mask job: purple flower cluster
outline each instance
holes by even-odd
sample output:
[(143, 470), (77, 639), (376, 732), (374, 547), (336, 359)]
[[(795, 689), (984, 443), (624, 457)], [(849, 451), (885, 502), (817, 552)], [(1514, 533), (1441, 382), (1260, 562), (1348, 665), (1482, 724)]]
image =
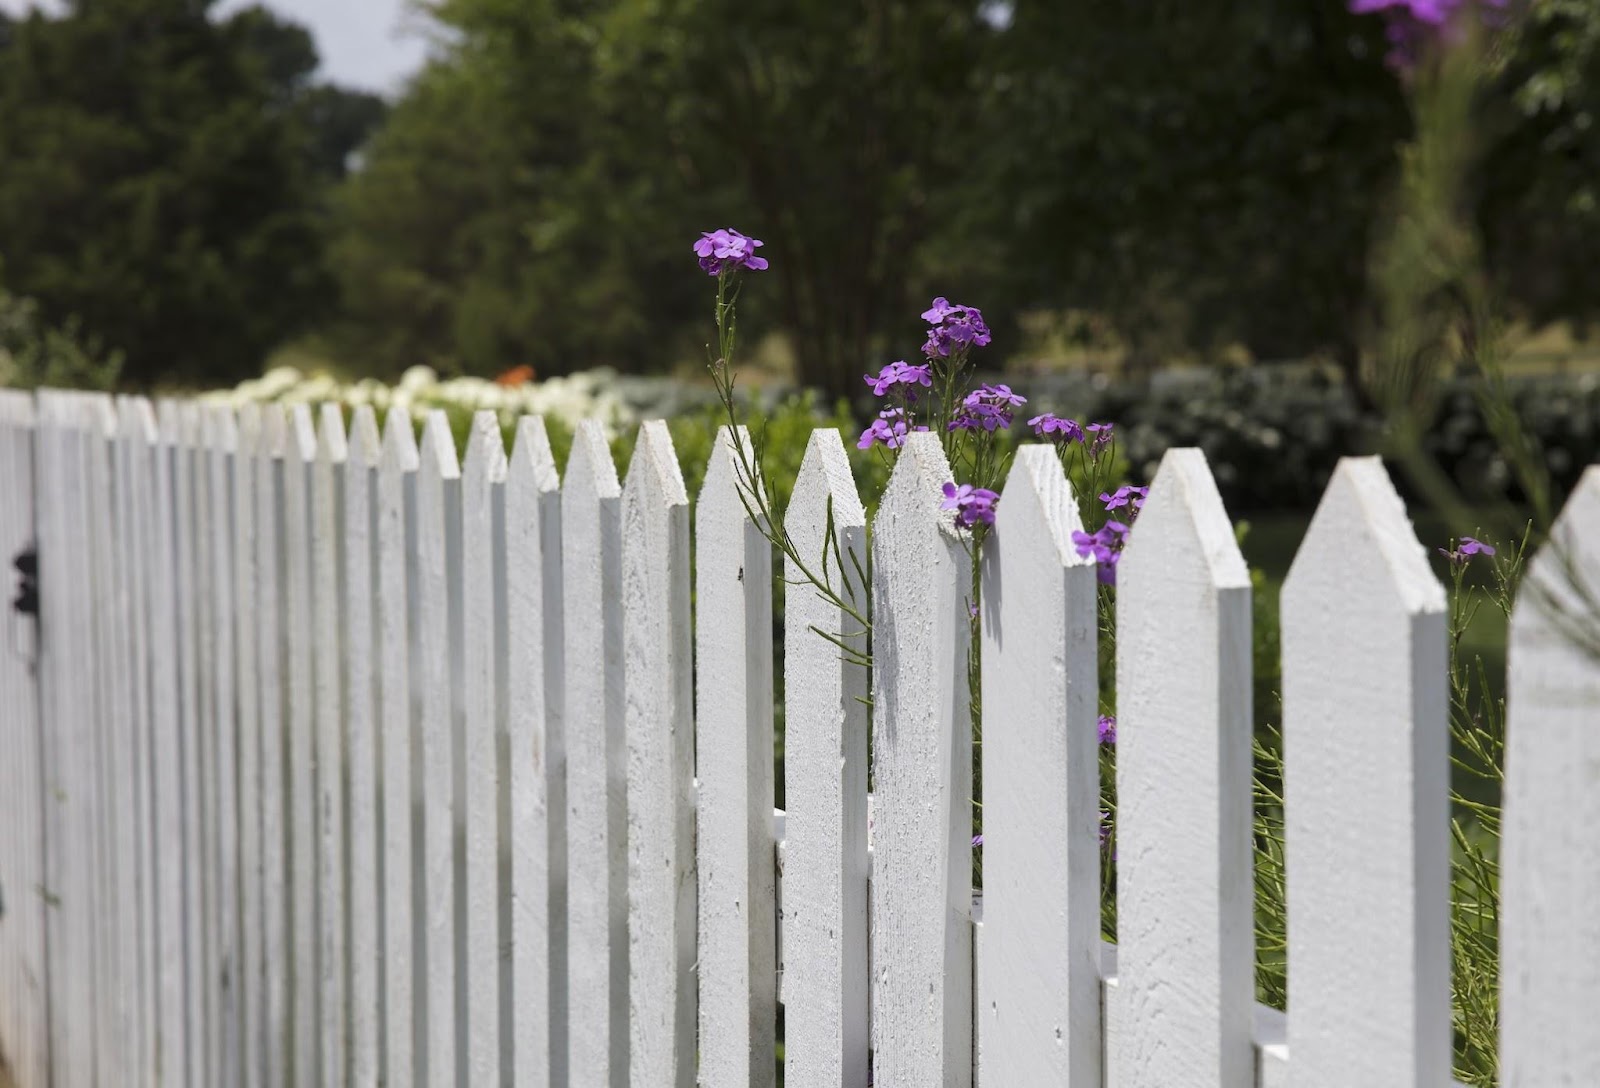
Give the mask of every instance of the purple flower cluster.
[(1424, 47), (1432, 41), (1448, 41), (1458, 36), (1457, 18), (1463, 10), (1474, 6), (1501, 11), (1507, 6), (1507, 0), (1350, 0), (1349, 9), (1354, 14), (1381, 13), (1387, 21), (1386, 36), (1391, 47), (1385, 59), (1390, 67), (1403, 72), (1413, 68)]
[(1123, 485), (1114, 492), (1108, 493), (1102, 492), (1099, 497), (1108, 512), (1127, 507), (1129, 511), (1131, 521), (1142, 508), (1148, 495), (1148, 487), (1129, 485)]
[(1027, 424), (1033, 428), (1036, 436), (1042, 439), (1053, 439), (1057, 441), (1082, 443), (1084, 439), (1084, 430), (1077, 421), (1047, 413), (1031, 418)]
[(903, 408), (888, 408), (880, 413), (878, 417), (861, 435), (858, 441), (858, 449), (870, 449), (877, 442), (882, 442), (888, 449), (895, 450), (902, 446), (908, 433), (928, 431), (927, 426), (916, 426), (911, 424)]
[(930, 308), (920, 316), (930, 325), (927, 340), (923, 347), (923, 354), (930, 359), (947, 357), (953, 352), (959, 352), (974, 346), (985, 346), (990, 343), (991, 335), (979, 308), (950, 303), (944, 296), (934, 298)]
[(1477, 555), (1493, 556), (1497, 553), (1495, 548), (1470, 536), (1462, 536), (1454, 549), (1439, 548), (1439, 553), (1447, 558), (1452, 564), (1465, 565), (1472, 556)]
[(1099, 743), (1106, 745), (1116, 745), (1116, 717), (1103, 715), (1098, 718), (1098, 735)]
[(999, 497), (996, 492), (968, 484), (957, 485), (948, 481), (943, 487), (944, 500), (941, 504), (941, 509), (955, 511), (957, 524), (964, 528), (971, 528), (980, 523), (991, 526), (995, 523), (995, 503)]
[(1006, 385), (984, 384), (966, 396), (960, 409), (949, 424), (949, 430), (981, 430), (989, 432), (1009, 427), (1013, 419), (1013, 410), (1026, 403), (1026, 399), (1016, 394)]
[(1073, 533), (1073, 541), (1079, 555), (1085, 557), (1093, 556), (1097, 564), (1097, 576), (1100, 582), (1107, 585), (1116, 585), (1116, 566), (1119, 561), (1126, 539), (1130, 531), (1129, 525), (1115, 520), (1109, 520), (1098, 530), (1092, 534), (1080, 530)]
[(1078, 443), (1083, 444), (1091, 457), (1098, 458), (1113, 441), (1114, 425), (1110, 423), (1093, 423), (1081, 425), (1075, 420), (1047, 413), (1028, 419), (1028, 424), (1039, 438), (1062, 443)]
[(917, 385), (928, 389), (932, 383), (932, 369), (930, 364), (921, 364), (913, 365), (900, 360), (888, 364), (876, 376), (864, 375), (864, 380), (871, 388), (874, 395), (880, 397), (887, 395), (898, 387), (905, 387), (908, 397), (914, 397)]
[(755, 250), (765, 244), (728, 227), (711, 232), (704, 232), (693, 248), (702, 270), (713, 276), (718, 276), (741, 268), (754, 271), (765, 270), (768, 266), (768, 260), (755, 254)]

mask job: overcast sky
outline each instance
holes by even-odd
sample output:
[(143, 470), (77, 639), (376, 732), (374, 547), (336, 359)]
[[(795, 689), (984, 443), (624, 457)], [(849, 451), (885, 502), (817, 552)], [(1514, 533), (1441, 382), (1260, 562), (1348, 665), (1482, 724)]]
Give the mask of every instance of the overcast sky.
[[(312, 29), (326, 78), (346, 85), (388, 93), (394, 93), (404, 79), (420, 67), (427, 47), (414, 15), (407, 14), (404, 0), (262, 0), (264, 6)], [(0, 0), (0, 9), (15, 14), (33, 6), (59, 11), (59, 0)], [(221, 16), (249, 5), (257, 0), (222, 0), (215, 11)]]

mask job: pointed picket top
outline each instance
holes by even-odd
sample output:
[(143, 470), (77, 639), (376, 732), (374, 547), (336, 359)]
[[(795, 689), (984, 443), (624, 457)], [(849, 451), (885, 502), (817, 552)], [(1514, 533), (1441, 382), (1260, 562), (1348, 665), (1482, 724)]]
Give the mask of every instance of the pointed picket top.
[(1060, 564), (1066, 567), (1092, 565), (1093, 559), (1078, 554), (1071, 535), (1083, 528), (1078, 507), (1054, 447), (1031, 444), (1018, 449), (996, 509), (996, 532), (1008, 529), (1015, 534), (1036, 533), (1055, 548)]
[(772, 548), (763, 527), (753, 521), (745, 503), (754, 508), (738, 458), (751, 456), (749, 433), (724, 426), (718, 430), (695, 512), (695, 593), (701, 621), (695, 628), (695, 653), (700, 663), (695, 711), (698, 816), (700, 1085), (704, 1088), (741, 1088), (770, 1082), (775, 1065), (776, 992), (773, 734)]
[(364, 404), (354, 407), (350, 420), (348, 457), (352, 464), (369, 468), (376, 467), (382, 459), (382, 438), (378, 429), (373, 408), (369, 405)]
[(284, 457), (309, 463), (315, 460), (317, 455), (317, 433), (310, 406), (304, 403), (299, 403), (291, 406), (287, 411)]
[[(1430, 569), (1425, 548), (1418, 540), (1403, 503), (1379, 457), (1347, 457), (1340, 460), (1287, 575), (1282, 589), (1285, 599), (1299, 592), (1302, 583), (1339, 577), (1334, 571), (1352, 572), (1355, 568), (1382, 574), (1392, 593), (1373, 596), (1397, 603), (1406, 615), (1444, 611), (1445, 590)], [(1381, 557), (1381, 563), (1372, 563), (1366, 555)]]
[(996, 525), (983, 554), (984, 819), (984, 928), (978, 980), (979, 1066), (983, 1083), (1063, 1085), (1067, 1088), (1098, 1088), (1101, 1083), (1100, 936), (1100, 853), (1098, 831), (1096, 580), (1092, 561), (1077, 554), (1071, 535), (1082, 526), (1069, 484), (1054, 448), (1032, 444), (1018, 450), (997, 508)]
[(509, 827), (511, 926), (509, 937), (512, 983), (511, 1082), (539, 1087), (566, 1083), (567, 853), (565, 736), (562, 726), (563, 658), (561, 520), (560, 484), (543, 419), (524, 415), (518, 422), (505, 485), (506, 587), (506, 630), (509, 661), (537, 663), (531, 667), (511, 669), (506, 682), (510, 809)]
[(873, 903), (875, 1076), (886, 1084), (937, 1084), (958, 1088), (971, 1083), (971, 738), (967, 677), (970, 623), (970, 559), (951, 512), (941, 510), (942, 488), (952, 475), (937, 435), (919, 432), (908, 436), (880, 505), (873, 537), (874, 762), (875, 778)]
[[(745, 511), (740, 495), (745, 489), (744, 474), (737, 462), (739, 453), (734, 441), (734, 432), (725, 424), (717, 429), (697, 505), (697, 510), (715, 509), (719, 516), (743, 516)], [(748, 429), (741, 425), (737, 432), (747, 459), (752, 457), (752, 447)], [(721, 512), (727, 507), (726, 515)]]
[(587, 419), (580, 423), (575, 433), (566, 469), (566, 492), (590, 493), (600, 499), (619, 498), (622, 492), (615, 465), (601, 426), (597, 420)]
[(1451, 1061), (1449, 895), (1449, 755), (1445, 597), (1379, 459), (1346, 457), (1337, 467), (1283, 586), (1281, 601), (1289, 948), (1288, 1043), (1298, 1088), (1330, 1088), (1356, 1083), (1410, 1088), (1447, 1082)]
[(626, 820), (627, 753), (625, 748), (623, 694), (615, 679), (622, 667), (620, 489), (614, 464), (598, 421), (585, 420), (577, 427), (561, 493), (561, 559), (564, 635), (564, 723), (567, 755), (569, 1063), (571, 1084), (609, 1085), (627, 1079), (629, 1033)]
[(527, 415), (519, 419), (507, 472), (508, 484), (529, 486), (538, 493), (558, 492), (560, 488), (560, 480), (544, 420), (538, 416)]
[[(789, 557), (783, 573), (790, 583), (784, 613), (786, 839), (782, 900), (782, 996), (785, 1006), (785, 1083), (792, 1088), (866, 1084), (868, 1064), (867, 741), (867, 671), (816, 632), (842, 639), (865, 652), (862, 626), (810, 587), (792, 584), (805, 577)], [(865, 515), (838, 430), (817, 428), (811, 433), (784, 518), (784, 531), (808, 571), (866, 612), (868, 601), (856, 569), (867, 569)], [(827, 542), (830, 513), (839, 555), (835, 558)]]
[(383, 428), (381, 458), (382, 467), (402, 472), (416, 471), (420, 464), (420, 457), (415, 428), (409, 416), (403, 411), (391, 410), (386, 416)]
[(108, 438), (114, 437), (117, 430), (118, 416), (113, 398), (107, 393), (87, 393), (82, 406), (84, 422), (92, 434)]
[(282, 458), (285, 454), (288, 431), (288, 416), (285, 407), (275, 401), (260, 405), (260, 427), (257, 445), (257, 454), (269, 458)]
[(838, 429), (816, 428), (810, 435), (785, 514), (785, 528), (797, 537), (800, 526), (814, 526), (814, 533), (819, 536), (824, 532), (830, 501), (836, 526), (865, 526), (865, 512)]
[(26, 426), (34, 420), (34, 394), (25, 391), (10, 389), (0, 389), (0, 421), (15, 426)]
[(503, 481), (506, 477), (508, 461), (497, 413), (491, 410), (480, 410), (474, 413), (463, 466), (463, 474), (469, 484), (476, 479), (492, 483)]
[(657, 419), (642, 424), (622, 495), (622, 561), (625, 723), (627, 762), (627, 821), (630, 1029), (629, 1054), (633, 1067), (656, 1071), (649, 1078), (661, 1084), (688, 1085), (694, 1082), (696, 1026), (696, 882), (694, 856), (694, 723), (691, 684), (692, 638), (689, 614), (688, 497), (666, 423)]
[[(1110, 515), (1132, 527), (1117, 571), (1117, 687), (1118, 1009), (1111, 1058), (1116, 1076), (1136, 1084), (1167, 1084), (1194, 1078), (1216, 1085), (1248, 1082), (1255, 1058), (1251, 1046), (1254, 940), (1251, 886), (1251, 587), (1249, 574), (1204, 455), (1199, 449), (1170, 449), (1164, 456), (1141, 512), (1121, 507)], [(1178, 930), (1168, 924), (1177, 911), (1188, 919)]]
[(446, 413), (442, 410), (436, 409), (429, 412), (424, 424), (418, 448), (419, 468), (427, 475), (446, 480), (458, 479), (460, 475), (460, 465), (453, 436)]
[(241, 448), (241, 429), (239, 416), (231, 406), (224, 404), (210, 406), (207, 416), (208, 422), (208, 447), (218, 452), (237, 454)]
[[(165, 445), (175, 445), (179, 440), (180, 425), (179, 420), (179, 403), (171, 398), (161, 398), (156, 401), (155, 407), (158, 441)], [(81, 400), (74, 399), (76, 404), (81, 404)]]
[(688, 497), (680, 467), (666, 423), (661, 420), (651, 420), (641, 424), (624, 491), (625, 504), (627, 491), (632, 490), (638, 495), (636, 501), (646, 501), (663, 506), (688, 506)]
[(1596, 706), (1600, 706), (1600, 508), (1600, 465), (1587, 468), (1552, 528), (1549, 539), (1528, 565), (1511, 618), (1508, 654), (1508, 699), (1500, 893), (1500, 1083), (1511, 1086), (1600, 1084), (1600, 1038), (1594, 1030), (1593, 1010), (1600, 1005), (1600, 931), (1595, 924), (1595, 902), (1600, 899), (1600, 840), (1593, 832), (1600, 819), (1600, 732), (1595, 729)]
[(248, 402), (239, 408), (236, 415), (237, 435), (236, 453), (241, 459), (255, 456), (262, 431), (263, 420), (260, 404), (253, 402)]
[[(1196, 448), (1172, 448), (1163, 457), (1142, 512), (1137, 513), (1140, 531), (1130, 534), (1119, 568), (1168, 563), (1172, 550), (1183, 546), (1204, 560), (1213, 589), (1243, 588), (1251, 585), (1248, 568), (1203, 451)], [(1109, 516), (1127, 523), (1130, 511), (1122, 507)]]
[(315, 459), (335, 465), (341, 465), (348, 459), (349, 449), (342, 411), (336, 404), (324, 403), (320, 408), (317, 421)]

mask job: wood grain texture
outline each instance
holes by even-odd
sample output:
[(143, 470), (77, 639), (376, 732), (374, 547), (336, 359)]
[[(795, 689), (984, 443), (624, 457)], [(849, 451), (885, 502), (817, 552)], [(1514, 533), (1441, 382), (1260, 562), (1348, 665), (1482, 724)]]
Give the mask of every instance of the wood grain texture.
[(1404, 1088), (1445, 1083), (1450, 1074), (1449, 874), (1445, 595), (1378, 458), (1345, 458), (1335, 472), (1282, 589), (1282, 629), (1289, 960), (1288, 1038), (1295, 1088), (1380, 1084)]
[(566, 1087), (566, 844), (565, 741), (562, 729), (562, 630), (561, 499), (557, 473), (543, 421), (535, 416), (520, 419), (505, 483), (508, 785), (509, 789), (512, 1083), (521, 1088)]
[(381, 1010), (379, 984), (382, 935), (380, 872), (377, 716), (377, 566), (374, 561), (377, 538), (376, 478), (382, 453), (378, 427), (370, 406), (361, 405), (352, 413), (343, 489), (344, 722), (347, 774), (348, 918), (349, 1083), (356, 1088), (375, 1088), (381, 1076)]
[(621, 491), (600, 424), (585, 420), (575, 434), (563, 491), (562, 522), (563, 613), (565, 621), (565, 721), (568, 762), (568, 883), (569, 1073), (572, 1085), (623, 1088), (628, 1084), (629, 1022), (627, 796), (627, 754), (624, 730), (621, 556)]
[(1173, 449), (1166, 452), (1117, 570), (1117, 915), (1121, 984), (1128, 1026), (1112, 1059), (1117, 1084), (1136, 1088), (1177, 1083), (1242, 1088), (1253, 1078), (1250, 1042), (1254, 951), (1251, 851), (1251, 612), (1249, 575), (1204, 456), (1198, 449)]
[(425, 972), (426, 1049), (424, 1083), (464, 1083), (466, 1056), (458, 1041), (458, 987), (456, 826), (460, 812), (456, 789), (455, 721), (458, 709), (454, 670), (460, 652), (455, 612), (459, 604), (460, 570), (460, 472), (453, 440), (443, 411), (429, 414), (422, 436), (416, 500), (418, 579), (416, 622), (420, 664), (421, 762), (424, 910), (422, 918)]
[(1600, 595), (1600, 468), (1591, 465), (1584, 474), (1524, 578), (1511, 619), (1509, 644), (1507, 741), (1500, 913), (1501, 1083), (1508, 1088), (1573, 1088), (1600, 1083), (1600, 1034), (1595, 1031), (1595, 1011), (1600, 1005), (1600, 845), (1594, 831), (1600, 812)]
[[(786, 559), (785, 638), (785, 756), (786, 802), (782, 897), (785, 1024), (785, 1084), (790, 1088), (864, 1088), (869, 1062), (867, 844), (868, 668), (852, 662), (823, 633), (865, 651), (865, 632), (842, 611), (808, 586), (795, 584), (803, 576), (792, 559)], [(784, 527), (807, 569), (865, 612), (868, 593), (856, 571), (867, 567), (865, 515), (838, 431), (818, 429), (811, 434), (784, 520)], [(830, 523), (838, 555), (828, 546)]]
[(1053, 447), (1027, 446), (1019, 450), (1005, 484), (993, 533), (984, 545), (982, 576), (984, 935), (977, 999), (981, 1080), (987, 1084), (1046, 1084), (1085, 1088), (1101, 1084), (1101, 1023), (1099, 1003), (1100, 863), (1098, 816), (1096, 581), (1093, 561), (1076, 555), (1071, 533), (1082, 528), (1075, 501)]
[(416, 1053), (425, 1034), (424, 1003), (416, 998), (426, 960), (421, 944), (421, 920), (426, 916), (418, 903), (424, 887), (420, 862), (420, 739), (419, 684), (421, 679), (420, 644), (413, 616), (418, 593), (416, 478), (420, 460), (412, 423), (406, 413), (392, 410), (386, 418), (377, 484), (377, 597), (378, 653), (383, 680), (377, 693), (382, 767), (380, 786), (382, 809), (382, 964), (383, 1009), (382, 1078), (389, 1088), (410, 1088), (417, 1081)]
[(241, 700), (237, 677), (236, 625), (241, 625), (236, 610), (235, 556), (239, 541), (234, 490), (239, 441), (237, 417), (230, 407), (208, 406), (205, 418), (207, 527), (209, 539), (210, 609), (204, 621), (211, 650), (212, 722), (215, 738), (215, 760), (211, 771), (216, 787), (216, 845), (212, 914), (215, 923), (216, 957), (213, 967), (216, 1027), (213, 1082), (243, 1085), (245, 1081), (241, 1065), (242, 1032), (240, 878), (239, 712)]
[(972, 1078), (971, 821), (971, 734), (967, 680), (970, 560), (949, 512), (940, 511), (941, 486), (952, 478), (937, 436), (924, 433), (908, 436), (876, 517), (873, 541), (875, 845), (872, 900), (874, 975), (872, 1006), (876, 1046), (875, 1079), (881, 1083), (965, 1088)]
[(694, 743), (689, 577), (689, 503), (666, 423), (652, 420), (641, 426), (622, 498), (622, 566), (627, 804), (630, 1055), (632, 1088), (691, 1088), (695, 1081), (696, 983), (696, 919)]
[(318, 810), (321, 798), (318, 784), (315, 626), (313, 604), (316, 591), (313, 569), (313, 467), (316, 456), (316, 434), (309, 406), (299, 403), (289, 408), (283, 449), (284, 557), (284, 669), (287, 748), (285, 786), (290, 908), (289, 921), (291, 1027), (290, 1038), (291, 1070), (296, 1084), (309, 1084), (323, 1075), (321, 1065), (322, 1019), (319, 950), (320, 919)]
[[(718, 431), (695, 513), (696, 553), (696, 734), (699, 830), (695, 861), (698, 867), (699, 1082), (704, 1088), (771, 1088), (776, 1078), (776, 988), (775, 845), (773, 839), (774, 775), (772, 564), (770, 543), (744, 507), (732, 433), (725, 426)], [(750, 457), (750, 435), (741, 432), (742, 449)]]
[(465, 961), (467, 1034), (469, 1082), (475, 1088), (496, 1088), (502, 1082), (499, 1001), (501, 959), (498, 806), (501, 780), (497, 757), (499, 725), (496, 611), (496, 549), (503, 536), (503, 491), (506, 472), (506, 456), (496, 413), (482, 410), (474, 415), (462, 475), (461, 524), (462, 548), (462, 651), (464, 670), (461, 701), (464, 787), (462, 794), (465, 830)]
[(346, 837), (343, 607), (344, 487), (348, 461), (348, 441), (340, 407), (324, 403), (319, 410), (310, 499), (310, 532), (312, 597), (314, 760), (316, 768), (317, 954), (321, 1083), (342, 1085), (348, 1081), (347, 914)]
[(245, 1088), (259, 1088), (263, 1072), (262, 1042), (265, 1033), (261, 971), (262, 900), (260, 719), (259, 715), (256, 590), (256, 461), (261, 422), (259, 405), (242, 405), (237, 415), (237, 438), (230, 474), (235, 545), (232, 558), (233, 602), (238, 621), (234, 631), (237, 746), (239, 927), (237, 981), (239, 996), (239, 1070), (237, 1082)]
[(264, 1084), (283, 1085), (290, 1075), (291, 998), (290, 990), (289, 805), (287, 780), (288, 704), (285, 694), (287, 667), (288, 608), (285, 592), (288, 559), (285, 450), (289, 428), (288, 413), (280, 404), (263, 407), (256, 493), (258, 654), (258, 689), (260, 713), (261, 823), (263, 880), (262, 983), (265, 996)]

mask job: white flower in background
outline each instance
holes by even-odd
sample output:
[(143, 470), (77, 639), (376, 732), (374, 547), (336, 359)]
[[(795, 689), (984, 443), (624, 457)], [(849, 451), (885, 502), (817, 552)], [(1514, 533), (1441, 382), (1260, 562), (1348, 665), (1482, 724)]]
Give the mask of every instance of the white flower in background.
[(206, 400), (238, 407), (248, 403), (338, 403), (350, 407), (367, 404), (381, 411), (401, 410), (420, 420), (432, 409), (453, 409), (464, 412), (493, 410), (507, 427), (523, 414), (542, 415), (571, 428), (588, 419), (596, 419), (611, 436), (638, 421), (641, 409), (660, 397), (655, 388), (666, 380), (630, 379), (627, 387), (635, 396), (625, 396), (619, 376), (608, 367), (518, 384), (505, 384), (477, 377), (461, 377), (441, 381), (435, 369), (420, 364), (407, 369), (393, 388), (370, 377), (346, 384), (325, 373), (308, 375), (290, 366), (277, 367), (232, 389), (204, 394)]

